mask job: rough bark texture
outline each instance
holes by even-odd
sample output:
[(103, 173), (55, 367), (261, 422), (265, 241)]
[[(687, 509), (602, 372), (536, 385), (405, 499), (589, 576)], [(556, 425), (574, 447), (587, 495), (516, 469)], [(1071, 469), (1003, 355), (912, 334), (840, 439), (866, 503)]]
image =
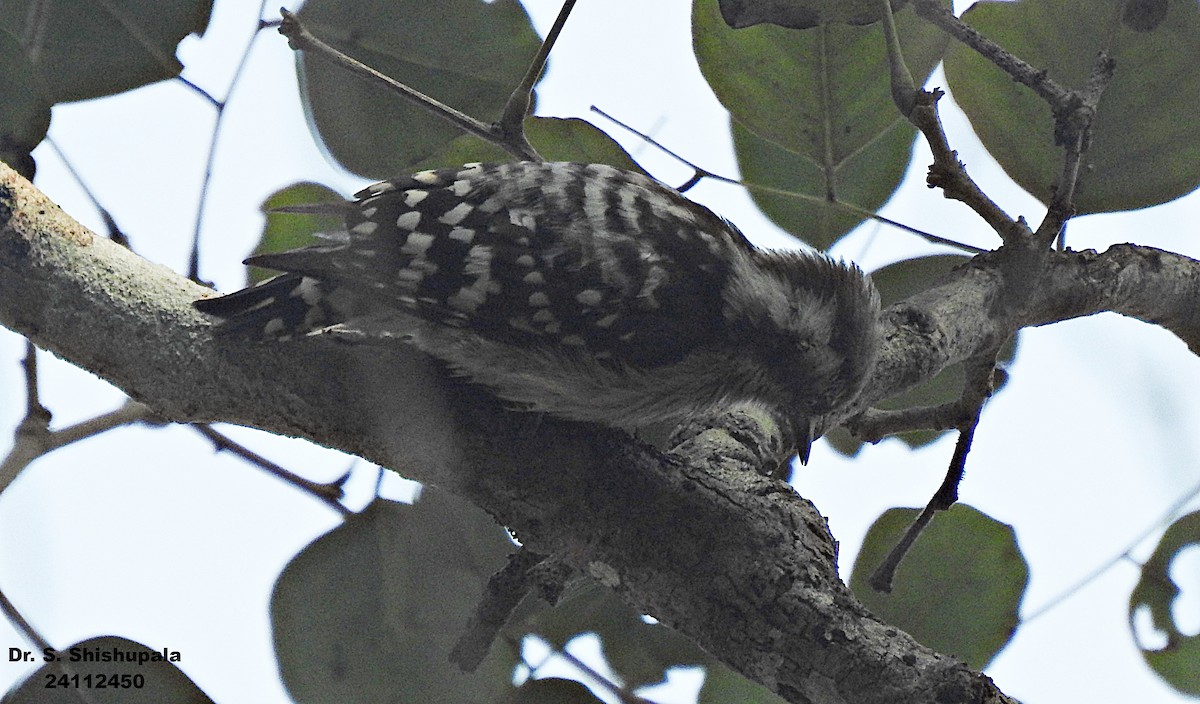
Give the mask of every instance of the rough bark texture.
[[(172, 421), (230, 421), (304, 438), (365, 457), (410, 477), (448, 487), (486, 509), (539, 553), (556, 555), (614, 588), (635, 607), (671, 625), (729, 665), (796, 703), (1009, 702), (988, 678), (926, 648), (866, 612), (837, 577), (835, 545), (819, 512), (785, 484), (752, 471), (774, 461), (771, 423), (742, 418), (735, 432), (696, 430), (670, 453), (660, 453), (615, 431), (503, 411), (484, 392), (446, 381), (437, 367), (407, 349), (363, 348), (312, 338), (280, 347), (211, 338), (210, 323), (190, 308), (191, 301), (210, 292), (83, 229), (6, 166), (0, 174), (0, 323), (121, 388)], [(1103, 252), (1067, 252), (1035, 257), (1002, 251), (976, 257), (942, 285), (887, 310), (886, 348), (863, 403), (887, 397), (1007, 338), (1015, 328), (1112, 310), (1165, 326), (1200, 351), (1199, 262), (1161, 251), (1125, 245)]]

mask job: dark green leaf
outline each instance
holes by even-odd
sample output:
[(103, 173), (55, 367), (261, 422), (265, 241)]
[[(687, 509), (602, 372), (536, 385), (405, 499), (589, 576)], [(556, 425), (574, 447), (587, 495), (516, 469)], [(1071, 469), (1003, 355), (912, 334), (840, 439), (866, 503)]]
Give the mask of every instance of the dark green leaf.
[(0, 29), (0, 123), (0, 159), (11, 165), (28, 179), (34, 178), (35, 164), (30, 152), (45, 138), (50, 122), (50, 105), (40, 92), (33, 66), (18, 39), (7, 31)]
[(619, 144), (605, 133), (590, 123), (576, 118), (565, 119), (561, 118), (536, 117), (526, 121), (526, 128), (529, 140), (547, 161), (569, 161), (607, 164), (630, 171), (642, 172), (641, 168)]
[(1169, 9), (1169, 0), (1126, 0), (1122, 13), (1122, 24), (1135, 31), (1142, 32), (1152, 31), (1158, 27), (1166, 16)]
[(550, 642), (553, 647), (560, 649), (573, 637), (581, 633), (594, 632), (600, 636), (606, 657), (618, 674), (631, 689), (663, 681), (666, 668), (678, 665), (700, 664), (704, 658), (701, 651), (681, 636), (661, 625), (648, 623), (609, 590), (590, 582), (563, 599), (555, 608), (541, 612), (526, 625), (530, 630)]
[[(639, 172), (643, 171), (619, 144), (605, 133), (584, 120), (534, 116), (525, 119), (524, 126), (528, 140), (547, 161), (569, 161), (589, 163), (603, 163), (624, 169)], [(502, 149), (473, 136), (463, 135), (450, 142), (444, 150), (413, 166), (413, 170), (453, 166), (474, 162), (510, 162), (515, 158)]]
[[(1167, 202), (1200, 186), (1200, 122), (1194, 118), (1200, 94), (1200, 8), (1194, 0), (1169, 0), (1162, 17), (1147, 3), (1136, 3), (1144, 12), (1118, 0), (1024, 0), (1020, 2), (978, 2), (963, 15), (975, 27), (1067, 88), (1082, 88), (1086, 84), (1098, 52), (1104, 49), (1116, 62), (1116, 74), (1102, 98), (1076, 192), (1075, 208), (1081, 213), (1129, 210)], [(963, 108), (984, 145), (1016, 182), (1043, 202), (1048, 202), (1063, 162), (1063, 150), (1054, 144), (1054, 120), (1046, 103), (966, 47), (957, 44), (946, 56), (946, 76), (956, 102)]]
[(785, 701), (762, 685), (747, 678), (714, 659), (709, 659), (704, 683), (696, 704), (785, 704)]
[(594, 696), (587, 687), (577, 681), (555, 678), (543, 678), (545, 679), (529, 680), (514, 692), (508, 700), (508, 704), (600, 704), (601, 700)]
[(749, 191), (759, 209), (779, 226), (815, 248), (826, 249), (867, 217), (838, 204), (851, 204), (864, 211), (875, 211), (885, 203), (899, 185), (905, 172), (915, 132), (907, 122), (896, 122), (875, 141), (850, 156), (836, 168), (834, 190), (836, 202), (821, 195), (796, 196), (772, 194), (752, 187), (758, 184), (796, 194), (822, 194), (829, 185), (826, 171), (812, 161), (758, 136), (734, 120), (732, 126), (735, 150), (743, 180), (750, 185)]
[[(309, 182), (300, 182), (284, 188), (268, 196), (261, 208), (266, 217), (263, 234), (252, 254), (287, 251), (316, 243), (316, 235), (345, 229), (343, 219), (335, 215), (319, 215), (281, 212), (272, 212), (276, 209), (291, 206), (344, 201), (343, 197), (334, 190), (323, 185)], [(278, 273), (258, 267), (247, 267), (247, 285), (252, 285)]]
[[(911, 159), (909, 146), (915, 132), (892, 102), (888, 66), (881, 28), (825, 25), (811, 31), (796, 31), (768, 25), (733, 31), (720, 18), (715, 0), (696, 0), (693, 9), (693, 44), (704, 77), (738, 124), (767, 143), (757, 145), (740, 138), (739, 157), (744, 169), (755, 173), (752, 182), (760, 180), (824, 200), (840, 200), (871, 209), (888, 198)], [(948, 42), (945, 35), (906, 10), (895, 16), (908, 66), (918, 82), (923, 82), (937, 64)], [(789, 230), (817, 246), (824, 246), (856, 221), (840, 214), (837, 218), (818, 217), (812, 241), (806, 236), (805, 219), (812, 216), (801, 208), (785, 214), (773, 213)], [(801, 163), (783, 167), (784, 158)], [(782, 208), (782, 201), (775, 200), (773, 208)]]
[[(515, 0), (497, 0), (491, 4), (475, 0), (372, 0), (350, 4), (338, 0), (309, 0), (298, 15), (314, 35), (386, 75), (486, 123), (497, 120), (510, 94), (523, 76), (540, 43), (521, 5)], [(333, 157), (347, 169), (367, 177), (384, 178), (411, 172), (414, 165), (446, 149), (463, 132), (442, 119), (403, 100), (380, 85), (354, 77), (320, 57), (302, 54), (298, 66), (310, 123)]]
[(921, 535), (897, 571), (893, 593), (884, 595), (873, 590), (866, 582), (919, 512), (915, 509), (889, 509), (870, 527), (854, 566), (849, 584), (858, 598), (877, 616), (907, 632), (929, 648), (964, 659), (972, 668), (981, 669), (1008, 643), (1018, 623), (1018, 609), (1028, 581), (1028, 566), (1017, 545), (1013, 529), (962, 503), (938, 514)]
[(1129, 614), (1132, 629), (1134, 614), (1143, 608), (1149, 610), (1153, 627), (1166, 636), (1166, 645), (1158, 649), (1142, 649), (1142, 654), (1148, 665), (1170, 685), (1181, 692), (1194, 696), (1200, 696), (1200, 634), (1186, 635), (1179, 630), (1173, 617), (1173, 606), (1180, 593), (1179, 587), (1170, 577), (1171, 561), (1185, 549), (1200, 545), (1200, 512), (1194, 512), (1178, 519), (1167, 529), (1151, 557), (1142, 567), (1142, 574), (1130, 597)]
[[(765, 23), (796, 29), (807, 29), (822, 24), (840, 24), (863, 25), (879, 21), (882, 16), (878, 0), (719, 0), (723, 20), (733, 28), (740, 28)], [(891, 0), (891, 6), (894, 12), (908, 4), (908, 0)]]
[(149, 5), (143, 0), (113, 0), (99, 4), (90, 0), (0, 0), (0, 26), (16, 36), (30, 38), (24, 49), (32, 59), (43, 95), (52, 103), (80, 100), (114, 94), (179, 75), (182, 67), (175, 57), (176, 45), (190, 33), (202, 34), (206, 30), (212, 8), (211, 0), (162, 0)]
[(486, 514), (446, 493), (426, 488), (415, 507), (378, 500), (303, 550), (284, 570), (271, 597), (271, 615), (280, 670), (289, 693), (299, 702), (374, 703), (378, 702), (493, 701), (511, 688), (510, 677), (518, 658), (503, 644), (496, 646), (477, 672), (467, 676), (450, 663), (448, 655), (474, 609), (491, 574), (501, 568), (513, 546), (502, 529)]
[(778, 704), (781, 700), (763, 687), (734, 672), (683, 637), (665, 626), (648, 623), (610, 591), (593, 583), (577, 587), (554, 608), (544, 610), (527, 621), (526, 627), (560, 650), (572, 638), (582, 633), (596, 633), (600, 637), (605, 655), (613, 669), (630, 690), (663, 681), (667, 669), (678, 666), (700, 666), (706, 669), (705, 683), (699, 697), (699, 704), (725, 704), (732, 702), (751, 704)]
[[(0, 704), (80, 704), (80, 690), (86, 690), (89, 702), (96, 704), (213, 704), (212, 700), (183, 673), (175, 663), (181, 661), (182, 654), (154, 650), (140, 643), (117, 636), (100, 636), (80, 642), (51, 654), (70, 668), (69, 674), (55, 664), (45, 664), (2, 698)], [(61, 686), (48, 688), (48, 676)], [(41, 663), (44, 653), (32, 653)], [(140, 686), (133, 686), (137, 677), (143, 678)], [(86, 654), (96, 659), (83, 660)]]

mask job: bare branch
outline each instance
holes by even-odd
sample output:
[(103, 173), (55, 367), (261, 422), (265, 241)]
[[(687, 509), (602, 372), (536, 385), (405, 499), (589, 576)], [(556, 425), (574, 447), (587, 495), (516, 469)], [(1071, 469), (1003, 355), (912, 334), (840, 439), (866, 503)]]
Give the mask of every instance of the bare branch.
[(1056, 115), (1067, 109), (1073, 100), (1072, 93), (1048, 77), (1046, 71), (1038, 69), (1012, 54), (956, 16), (938, 0), (914, 0), (913, 5), (917, 14), (937, 26), (951, 36), (974, 50), (1010, 76), (1017, 82), (1027, 86), (1049, 103), (1054, 110)]
[(523, 142), (531, 152), (535, 150), (528, 143), (524, 133), (524, 119), (530, 111), (534, 87), (544, 70), (550, 54), (577, 0), (565, 0), (555, 21), (541, 45), (521, 83), (515, 88), (508, 101), (497, 124), (498, 132), (506, 138)]
[(54, 450), (125, 425), (151, 420), (154, 416), (146, 406), (133, 401), (129, 401), (115, 410), (55, 431), (49, 429), (50, 414), (42, 407), (40, 413), (28, 415), (17, 428), (16, 441), (8, 456), (0, 463), (0, 492), (4, 491), (25, 467), (40, 457)]
[(353, 74), (381, 84), (413, 104), (453, 124), (468, 133), (504, 149), (519, 159), (537, 161), (543, 160), (524, 138), (523, 132), (519, 133), (519, 140), (503, 134), (499, 128), (484, 123), (385, 75), (348, 56), (318, 39), (306, 29), (295, 14), (281, 7), (282, 21), (279, 28), (280, 33), (287, 37), (293, 49), (309, 52), (314, 56), (340, 66)]
[(959, 437), (943, 482), (902, 537), (868, 579), (869, 585), (878, 592), (891, 593), (896, 571), (920, 535), (930, 523), (937, 512), (948, 510), (958, 499), (958, 489), (964, 475), (966, 461), (972, 446), (974, 434), (978, 426), (983, 406), (992, 392), (992, 377), (995, 361), (995, 352), (972, 361), (961, 401), (969, 410), (958, 426)]
[[(216, 114), (212, 129), (202, 178), (193, 232), (188, 269), (188, 277), (194, 281), (202, 282), (199, 269), (200, 239), (212, 178), (218, 142), (222, 134), (227, 105), (229, 100), (240, 81), (249, 60), (254, 43), (263, 29), (261, 19), (244, 48), (232, 76), (224, 100), (219, 100), (181, 76), (177, 79), (203, 97), (214, 107)], [(260, 0), (257, 16), (261, 18), (268, 0)]]
[(930, 167), (927, 179), (928, 186), (941, 189), (946, 198), (961, 201), (977, 213), (1000, 237), (1006, 243), (1015, 241), (1031, 233), (1021, 220), (1013, 220), (989, 197), (985, 194), (968, 174), (956, 151), (951, 149), (938, 114), (937, 103), (943, 95), (940, 91), (919, 91), (909, 118), (913, 125), (924, 134), (932, 151), (934, 162)]
[(348, 475), (344, 476), (338, 481), (330, 483), (318, 483), (301, 476), (261, 456), (227, 437), (206, 424), (195, 424), (191, 427), (211, 442), (217, 451), (227, 451), (262, 469), (268, 473), (311, 495), (345, 516), (353, 513), (338, 501), (344, 496), (342, 486)]
[[(235, 422), (314, 440), (455, 491), (496, 516), (532, 550), (559, 557), (574, 570), (601, 577), (634, 607), (670, 625), (735, 669), (795, 701), (829, 701), (831, 685), (841, 700), (871, 704), (925, 702), (930, 691), (960, 691), (962, 702), (1008, 702), (987, 678), (921, 646), (861, 608), (837, 575), (836, 551), (823, 516), (784, 483), (758, 473), (777, 444), (751, 423), (741, 425), (736, 435), (702, 429), (667, 457), (616, 431), (506, 411), (484, 390), (452, 382), (410, 349), (357, 348), (317, 338), (294, 341), (282, 355), (276, 345), (213, 339), (210, 324), (189, 305), (206, 290), (81, 228), (12, 170), (0, 169), (0, 323), (109, 380), (170, 420)], [(947, 312), (925, 300), (889, 313), (889, 341), (875, 385), (905, 380), (901, 367), (928, 370), (965, 357), (972, 335), (933, 336), (950, 329), (939, 317)], [(963, 289), (992, 285), (973, 309), (953, 313), (964, 329), (977, 317), (986, 328), (991, 299), (1001, 289), (999, 268), (984, 254), (976, 274), (964, 275)], [(1178, 259), (1199, 272), (1200, 263)], [(709, 559), (696, 562), (696, 549)]]
[(1067, 113), (1057, 115), (1056, 140), (1065, 146), (1064, 163), (1044, 220), (1039, 226), (1035, 236), (1037, 241), (1047, 246), (1056, 238), (1060, 238), (1067, 220), (1075, 214), (1074, 201), (1082, 160), (1090, 145), (1092, 134), (1092, 126), (1102, 95), (1114, 76), (1115, 62), (1103, 51), (1097, 57), (1087, 86), (1075, 95), (1077, 105)]

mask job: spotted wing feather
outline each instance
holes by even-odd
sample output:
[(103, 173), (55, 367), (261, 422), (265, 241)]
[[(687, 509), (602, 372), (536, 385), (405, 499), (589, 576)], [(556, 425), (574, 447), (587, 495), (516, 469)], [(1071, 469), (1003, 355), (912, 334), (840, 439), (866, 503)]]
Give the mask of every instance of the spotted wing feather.
[[(729, 247), (748, 247), (738, 232), (708, 211), (649, 179), (601, 165), (517, 163), (431, 171), (376, 184), (358, 193), (346, 216), (347, 237), (343, 242), (251, 258), (248, 262), (306, 277), (327, 296), (338, 291), (346, 301), (358, 297), (357, 310), (380, 304), (404, 310), (439, 324), (468, 328), (488, 338), (525, 347), (542, 345), (574, 347), (594, 357), (642, 367), (675, 362), (687, 351), (705, 343), (720, 325), (721, 287), (727, 272)], [(312, 317), (323, 326), (340, 322), (338, 311), (328, 305)], [(263, 309), (256, 318), (259, 323), (271, 311)]]

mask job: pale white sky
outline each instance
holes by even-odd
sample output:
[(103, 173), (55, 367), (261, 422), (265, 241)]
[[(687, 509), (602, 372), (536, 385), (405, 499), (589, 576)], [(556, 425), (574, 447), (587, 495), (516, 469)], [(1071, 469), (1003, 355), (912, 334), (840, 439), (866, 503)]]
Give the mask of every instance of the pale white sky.
[[(33, 465), (0, 499), (0, 584), (38, 629), (58, 647), (104, 632), (184, 652), (183, 669), (221, 704), (286, 702), (274, 667), (266, 608), (273, 580), (293, 553), (338, 522), (330, 510), (237, 461), (215, 456), (195, 433), (178, 428), (122, 430), (57, 452)], [(962, 488), (962, 500), (1014, 526), (1033, 574), (1023, 609), (1035, 610), (1122, 550), (1200, 479), (1200, 364), (1177, 339), (1152, 326), (1107, 315), (1024, 332), (1009, 386), (988, 404)], [(690, 51), (687, 0), (582, 0), (562, 37), (540, 92), (539, 113), (599, 120), (587, 110), (594, 103), (717, 173), (736, 174), (724, 114), (700, 77)], [(202, 165), (214, 114), (205, 103), (177, 83), (164, 83), (116, 99), (56, 107), (51, 134), (126, 231), (137, 253), (183, 272), (186, 265)], [(329, 168), (311, 141), (297, 101), (292, 56), (282, 37), (264, 32), (229, 108), (205, 218), (202, 273), (227, 291), (241, 286), (240, 262), (262, 227), (258, 207), (267, 193), (298, 180), (319, 180), (349, 192), (363, 183)], [(1125, 622), (1126, 603), (1138, 571), (1124, 562), (1021, 631), (988, 671), (1005, 691), (1027, 703), (1081, 701), (1163, 704), (1183, 701), (1144, 667)], [(914, 453), (889, 440), (846, 462), (820, 444), (795, 483), (830, 519), (847, 576), (865, 529), (887, 507), (922, 505), (938, 484), (953, 446), (948, 440)], [(1101, 247), (1132, 240), (1200, 257), (1195, 232), (1200, 200), (1193, 196), (1163, 207), (1125, 215), (1083, 218), (1071, 226), (1074, 247)], [(255, 20), (251, 2), (219, 2), (207, 37), (186, 40), (179, 54), (190, 79), (220, 97)], [(995, 243), (984, 226), (922, 184), (925, 158), (883, 214), (938, 234), (986, 246)], [(43, 395), (60, 425), (119, 406), (122, 395), (88, 374), (43, 355)], [(950, 108), (945, 116), (955, 147), (985, 188), (1009, 211), (1037, 221), (1041, 208), (1007, 180), (974, 141), (962, 118)], [(255, 450), (319, 480), (343, 473), (351, 460), (339, 454), (251, 431), (233, 431)], [(688, 194), (730, 218), (761, 245), (786, 246), (791, 242), (758, 215), (740, 188), (704, 183)], [(907, 234), (867, 225), (836, 249), (869, 269), (930, 249)], [(20, 338), (0, 330), (0, 438), (16, 426), (21, 408)], [(84, 224), (101, 227), (95, 213), (51, 152), (39, 149), (39, 185)], [(1178, 565), (1191, 632), (1200, 631), (1200, 552), (1199, 547)], [(619, 130), (610, 130), (648, 169), (668, 182), (682, 182), (690, 173)], [(544, 33), (558, 10), (558, 0), (526, 0), (536, 28)], [(0, 688), (24, 676), (28, 666), (0, 665)], [(363, 501), (375, 475), (367, 470), (354, 476), (356, 495)], [(0, 624), (0, 646), (28, 647), (6, 624)], [(687, 686), (659, 696), (662, 702), (686, 701)], [(1143, 559), (1154, 546), (1151, 541), (1134, 552)]]

